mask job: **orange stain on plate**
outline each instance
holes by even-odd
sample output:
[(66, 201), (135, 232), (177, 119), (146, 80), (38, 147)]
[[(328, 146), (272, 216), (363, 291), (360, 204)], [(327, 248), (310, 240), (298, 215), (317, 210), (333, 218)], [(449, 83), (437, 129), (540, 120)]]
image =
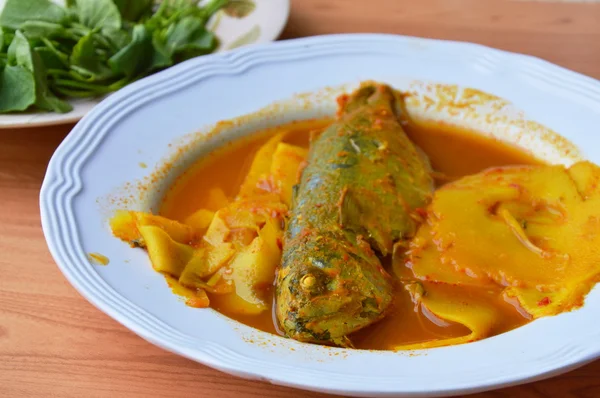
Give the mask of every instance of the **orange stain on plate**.
[(109, 258), (99, 253), (91, 252), (93, 253), (88, 253), (88, 257), (93, 264), (98, 265), (104, 266), (108, 265), (110, 261)]

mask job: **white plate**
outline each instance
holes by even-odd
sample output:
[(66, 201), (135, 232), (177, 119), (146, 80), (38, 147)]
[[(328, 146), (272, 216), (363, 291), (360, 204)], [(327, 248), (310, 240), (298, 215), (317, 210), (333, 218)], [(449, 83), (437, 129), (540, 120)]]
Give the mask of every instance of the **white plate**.
[[(471, 344), (405, 353), (350, 350), (309, 345), (261, 332), (233, 321), (211, 310), (191, 309), (169, 290), (162, 276), (153, 271), (144, 252), (132, 249), (111, 235), (106, 220), (117, 207), (155, 211), (165, 187), (197, 157), (229, 139), (286, 121), (333, 114), (335, 94), (354, 88), (361, 79), (377, 79), (436, 101), (449, 96), (458, 105), (457, 109), (411, 104), (412, 111), (424, 117), (437, 117), (461, 125), (479, 126), (498, 138), (527, 147), (548, 161), (569, 163), (583, 156), (600, 163), (600, 141), (595, 131), (600, 124), (600, 82), (531, 57), (504, 52), (472, 44), (382, 35), (334, 35), (274, 43), (198, 58), (138, 82), (109, 97), (84, 117), (60, 146), (51, 160), (41, 193), (42, 225), (51, 253), (66, 277), (84, 297), (122, 324), (154, 344), (227, 373), (311, 390), (360, 396), (434, 396), (472, 392), (540, 379), (565, 372), (600, 356), (600, 289), (593, 290), (580, 310), (538, 320), (514, 331)], [(465, 90), (436, 91), (436, 86), (413, 81), (442, 82), (477, 88), (509, 100), (513, 105), (490, 97), (478, 105), (464, 106), (464, 102), (478, 99)], [(215, 122), (256, 111), (271, 104), (261, 117), (242, 117), (205, 141), (200, 139)], [(546, 139), (554, 133), (528, 120), (534, 120), (564, 135), (584, 151), (582, 156), (565, 143), (558, 147)], [(96, 251), (110, 258), (109, 266), (91, 265), (85, 254)], [(173, 162), (172, 169), (160, 168), (165, 159)], [(162, 177), (152, 186), (152, 176)], [(137, 191), (148, 184), (154, 189)], [(150, 168), (140, 168), (141, 161)]]
[[(281, 33), (288, 19), (290, 8), (290, 0), (253, 0), (256, 6), (252, 13), (241, 19), (230, 17), (220, 10), (209, 23), (209, 28), (215, 32), (220, 41), (220, 45), (216, 52), (222, 52), (250, 44), (273, 42)], [(72, 123), (78, 121), (103, 99), (101, 98), (91, 98), (89, 99), (73, 99), (69, 101), (73, 107), (72, 111), (64, 114), (48, 112), (27, 112), (8, 114), (0, 114), (0, 128), (12, 128), (31, 127)], [(0, 0), (0, 11), (4, 6), (6, 0)], [(57, 3), (64, 4), (64, 0), (52, 0)]]

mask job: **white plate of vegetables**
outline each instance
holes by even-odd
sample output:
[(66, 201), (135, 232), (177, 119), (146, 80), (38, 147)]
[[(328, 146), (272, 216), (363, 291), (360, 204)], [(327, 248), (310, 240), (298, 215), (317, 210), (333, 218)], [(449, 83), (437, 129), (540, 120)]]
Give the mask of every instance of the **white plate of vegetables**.
[(211, 53), (229, 50), (248, 44), (269, 42), (276, 39), (285, 25), (289, 12), (289, 0), (167, 0), (160, 2), (153, 0), (0, 0), (0, 128), (29, 127), (77, 122), (102, 99), (111, 93), (135, 81), (191, 58)]

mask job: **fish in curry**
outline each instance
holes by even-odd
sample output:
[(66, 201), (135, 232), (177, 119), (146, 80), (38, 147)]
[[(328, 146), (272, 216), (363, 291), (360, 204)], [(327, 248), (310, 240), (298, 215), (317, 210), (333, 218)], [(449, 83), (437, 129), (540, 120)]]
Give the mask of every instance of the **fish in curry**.
[(278, 322), (287, 335), (298, 340), (349, 345), (347, 335), (382, 318), (391, 302), (393, 293), (392, 282), (380, 259), (391, 253), (395, 241), (410, 239), (418, 226), (413, 214), (417, 208), (424, 206), (431, 195), (433, 184), (429, 166), (425, 158), (419, 154), (401, 127), (402, 118), (406, 118), (399, 95), (387, 86), (367, 83), (342, 101), (338, 119), (311, 143), (306, 165), (299, 183), (296, 187), (283, 246), (283, 258), (276, 285), (276, 312)]
[(600, 167), (586, 161), (567, 167), (546, 165), (519, 150), (481, 136), (437, 126), (419, 126), (412, 121), (404, 105), (405, 95), (384, 84), (365, 82), (354, 92), (338, 98), (339, 111), (335, 119), (285, 125), (233, 145), (200, 162), (177, 182), (167, 195), (160, 215), (120, 210), (111, 220), (113, 234), (132, 245), (147, 250), (154, 269), (164, 274), (173, 290), (194, 307), (212, 307), (244, 323), (305, 342), (361, 348), (392, 349), (428, 348), (474, 341), (501, 333), (543, 316), (553, 315), (579, 307), (599, 276), (600, 215), (598, 211)]

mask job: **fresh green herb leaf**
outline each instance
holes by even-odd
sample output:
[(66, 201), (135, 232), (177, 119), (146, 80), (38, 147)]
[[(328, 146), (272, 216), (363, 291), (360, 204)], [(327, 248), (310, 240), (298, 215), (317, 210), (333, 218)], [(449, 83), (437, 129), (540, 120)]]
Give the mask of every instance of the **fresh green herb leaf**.
[(33, 20), (31, 21), (27, 21), (21, 24), (20, 29), (28, 39), (47, 37), (45, 38), (64, 37), (68, 36), (67, 30), (60, 24), (42, 21), (37, 21)]
[(20, 31), (16, 31), (14, 38), (9, 47), (7, 53), (8, 65), (19, 65), (23, 66), (31, 72), (35, 71), (33, 62), (31, 49), (29, 43), (27, 39)]
[(90, 32), (85, 36), (81, 38), (73, 48), (73, 51), (70, 57), (71, 64), (73, 64), (92, 69), (98, 61), (96, 56), (94, 38), (93, 39), (94, 33)]
[(122, 18), (129, 21), (136, 22), (145, 17), (151, 14), (153, 5), (154, 4), (153, 0), (114, 0), (114, 2), (118, 8)]
[(0, 26), (10, 28), (14, 30), (19, 29), (24, 22), (31, 21), (41, 21), (62, 24), (65, 20), (67, 15), (64, 9), (48, 0), (7, 0), (0, 16)]
[(181, 61), (212, 52), (217, 45), (217, 40), (213, 33), (203, 28), (195, 34), (193, 39), (186, 44), (180, 47), (177, 52), (177, 60)]
[(84, 25), (74, 21), (69, 24), (69, 28), (68, 28), (71, 33), (77, 36), (82, 37), (88, 34), (92, 29)]
[(154, 50), (153, 58), (152, 63), (150, 69), (152, 70), (161, 69), (173, 65), (173, 61), (172, 54), (169, 50), (166, 45), (160, 37), (159, 32), (154, 32), (152, 39), (152, 43)]
[(205, 30), (204, 25), (202, 20), (196, 17), (189, 16), (182, 19), (172, 26), (172, 29), (169, 30), (167, 34), (166, 45), (169, 51), (173, 54), (180, 50), (182, 50), (195, 39), (195, 36)]
[(102, 31), (102, 35), (106, 38), (112, 47), (114, 51), (117, 51), (124, 47), (131, 41), (131, 37), (129, 33), (124, 30), (120, 30), (106, 29)]
[[(94, 34), (94, 39), (98, 48), (98, 50), (108, 50), (113, 48), (112, 43), (106, 38), (104, 34), (104, 29), (103, 31), (98, 33), (99, 34)], [(93, 33), (96, 33), (96, 30), (94, 30)]]
[(46, 69), (63, 69), (66, 67), (64, 62), (57, 56), (56, 52), (44, 46), (34, 48), (34, 50), (38, 55), (41, 59)]
[(0, 77), (0, 112), (5, 113), (5, 112), (24, 111), (35, 103), (36, 96), (35, 91), (35, 80), (32, 73), (26, 68), (20, 65), (6, 65), (2, 71)]
[(56, 58), (56, 59), (60, 60), (64, 67), (68, 68), (69, 66), (69, 56), (65, 53), (64, 53), (57, 49), (51, 41), (45, 38), (41, 39), (46, 49), (51, 52), (55, 54)]
[(41, 59), (37, 53), (33, 51), (27, 39), (21, 31), (17, 30), (14, 38), (8, 49), (7, 56), (8, 64), (23, 67), (32, 73), (34, 79), (35, 101), (35, 105), (42, 109), (62, 113), (70, 111), (72, 108), (69, 104), (55, 97), (49, 90), (47, 86), (47, 79), (44, 66)]
[(87, 75), (87, 80), (103, 80), (113, 77), (113, 72), (102, 60), (100, 54), (96, 45), (95, 34), (91, 32), (89, 34), (80, 39), (74, 47), (70, 58), (71, 68), (76, 68), (77, 71), (82, 74)]
[(65, 113), (69, 112), (74, 108), (69, 103), (57, 97), (53, 94), (48, 91), (45, 91), (40, 94), (38, 89), (38, 98), (36, 101), (35, 105), (40, 108), (45, 110), (52, 111), (58, 113)]
[(4, 49), (7, 49), (14, 37), (14, 31), (9, 29), (2, 28), (4, 33)]
[(130, 43), (109, 59), (108, 62), (114, 72), (118, 74), (121, 73), (130, 78), (134, 77), (135, 75), (142, 74), (149, 70), (152, 63), (154, 50), (153, 51), (152, 38), (150, 33), (144, 25), (136, 25), (133, 29), (132, 39)]
[(202, 28), (196, 31), (192, 39), (185, 47), (186, 50), (192, 49), (196, 50), (200, 50), (209, 52), (214, 50), (217, 41), (215, 35), (210, 31), (204, 28)]
[(121, 28), (121, 16), (118, 8), (112, 0), (76, 0), (77, 10), (80, 22), (87, 27), (91, 29), (108, 29), (117, 30)]

